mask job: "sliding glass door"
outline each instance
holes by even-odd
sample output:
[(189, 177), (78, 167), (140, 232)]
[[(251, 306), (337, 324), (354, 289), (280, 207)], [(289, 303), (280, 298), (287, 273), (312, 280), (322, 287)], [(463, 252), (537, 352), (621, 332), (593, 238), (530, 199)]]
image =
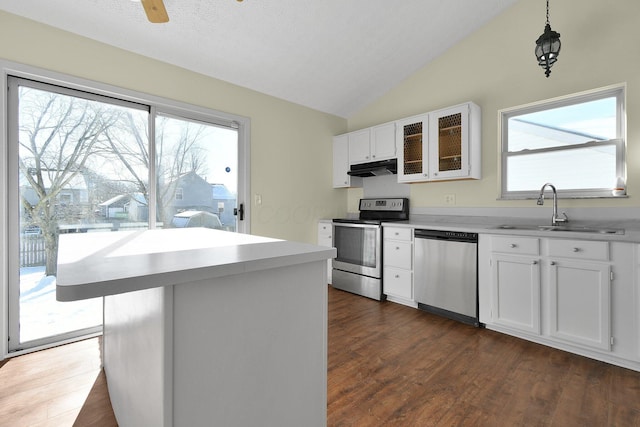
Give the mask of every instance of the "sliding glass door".
[(119, 232), (159, 227), (206, 227), (237, 231), (239, 153), (238, 128), (231, 121), (226, 125), (191, 117), (159, 112), (153, 106), (9, 76), (8, 117), (9, 255), (9, 352), (42, 346), (102, 331), (102, 298), (73, 302), (56, 302), (55, 294), (58, 244), (60, 235), (70, 233)]
[[(58, 241), (61, 234), (148, 228), (147, 205), (148, 163), (143, 152), (148, 145), (146, 131), (139, 123), (148, 122), (149, 110), (143, 106), (31, 81), (11, 77), (9, 85), (10, 204), (10, 232), (9, 311), (9, 350), (13, 351), (100, 331), (102, 320), (102, 299), (96, 299), (67, 303), (55, 301)], [(136, 203), (135, 215), (129, 214)]]

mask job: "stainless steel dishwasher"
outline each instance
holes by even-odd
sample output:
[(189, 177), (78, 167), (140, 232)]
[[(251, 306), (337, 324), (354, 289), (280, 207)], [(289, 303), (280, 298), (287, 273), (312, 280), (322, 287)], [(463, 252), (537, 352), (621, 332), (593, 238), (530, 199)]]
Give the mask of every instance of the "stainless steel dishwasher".
[(415, 299), (420, 309), (476, 326), (481, 326), (478, 319), (477, 247), (478, 235), (475, 233), (448, 231), (416, 229), (414, 233), (415, 242), (414, 263), (414, 287)]

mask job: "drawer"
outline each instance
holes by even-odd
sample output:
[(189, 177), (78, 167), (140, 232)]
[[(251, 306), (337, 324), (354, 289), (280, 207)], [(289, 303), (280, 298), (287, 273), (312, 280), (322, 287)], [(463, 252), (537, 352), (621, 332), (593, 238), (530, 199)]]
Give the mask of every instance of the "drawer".
[(493, 236), (491, 239), (491, 244), (492, 252), (499, 252), (511, 254), (534, 255), (539, 255), (540, 251), (539, 239), (537, 238), (514, 236)]
[(547, 243), (548, 255), (551, 257), (561, 257), (588, 260), (607, 261), (610, 259), (609, 250), (609, 243), (601, 241), (571, 240), (557, 239), (549, 239)]
[(384, 239), (383, 254), (384, 266), (390, 266), (410, 270), (412, 269), (412, 261), (413, 257), (412, 248), (412, 242), (407, 242), (390, 240)]
[(411, 300), (413, 299), (412, 290), (412, 274), (410, 271), (391, 267), (384, 267), (383, 272), (383, 293), (387, 295), (391, 295), (400, 297)]
[(391, 227), (383, 227), (384, 239), (389, 239), (407, 241), (409, 242), (412, 241), (413, 229), (409, 228)]

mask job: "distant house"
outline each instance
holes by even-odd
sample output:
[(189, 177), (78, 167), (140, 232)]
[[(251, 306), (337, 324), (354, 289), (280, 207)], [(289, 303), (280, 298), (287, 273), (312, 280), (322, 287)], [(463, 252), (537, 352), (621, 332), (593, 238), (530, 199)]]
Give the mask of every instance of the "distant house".
[[(55, 198), (55, 207), (59, 215), (67, 221), (74, 221), (79, 219), (90, 213), (91, 207), (89, 201), (89, 194), (87, 182), (82, 174), (77, 174), (60, 190)], [(20, 194), (30, 205), (36, 205), (40, 200), (37, 193), (24, 175), (20, 172), (19, 179)], [(50, 193), (52, 186), (51, 178), (49, 174), (55, 175), (55, 171), (42, 171), (43, 185), (46, 192)], [(28, 221), (29, 212), (24, 213), (28, 216), (24, 219)]]
[(181, 176), (167, 186), (167, 189), (163, 197), (164, 206), (163, 219), (166, 223), (170, 223), (172, 218), (175, 214), (189, 210), (196, 211), (205, 211), (218, 215), (221, 221), (224, 226), (231, 226), (236, 222), (233, 213), (236, 203), (236, 196), (229, 191), (224, 184), (210, 184), (206, 180), (196, 173), (192, 171)]
[(103, 218), (109, 220), (115, 219), (136, 222), (144, 222), (148, 221), (148, 205), (143, 193), (134, 193), (116, 196), (98, 205), (98, 214)]

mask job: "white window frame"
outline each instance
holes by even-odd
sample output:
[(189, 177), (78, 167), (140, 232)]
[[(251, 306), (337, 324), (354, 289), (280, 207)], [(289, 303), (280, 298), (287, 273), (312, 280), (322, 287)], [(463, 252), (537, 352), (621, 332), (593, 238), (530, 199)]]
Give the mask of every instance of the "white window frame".
[[(250, 204), (246, 202), (250, 194), (250, 136), (251, 122), (250, 118), (189, 104), (60, 73), (0, 59), (0, 81), (2, 85), (0, 92), (0, 200), (0, 253), (9, 254), (11, 249), (9, 238), (18, 226), (16, 221), (10, 221), (9, 217), (14, 208), (7, 203), (16, 196), (12, 192), (18, 190), (9, 188), (8, 179), (9, 164), (7, 110), (8, 112), (8, 76), (24, 78), (127, 101), (151, 106), (150, 121), (158, 113), (225, 126), (235, 127), (238, 131), (238, 205), (244, 204), (244, 220), (237, 223), (237, 233), (250, 234), (251, 215)], [(10, 263), (7, 256), (3, 254), (0, 258), (0, 360), (71, 341), (75, 339), (9, 353), (8, 340), (9, 280)], [(155, 228), (155, 213), (150, 206), (149, 219), (151, 228)], [(150, 158), (155, 158), (154, 144), (150, 144)], [(153, 179), (150, 183), (150, 191), (155, 192)], [(155, 139), (152, 126), (149, 139)], [(150, 168), (155, 168), (155, 162), (151, 162)]]
[[(498, 113), (498, 122), (500, 149), (499, 159), (500, 169), (500, 180), (501, 190), (499, 199), (507, 200), (522, 199), (537, 199), (539, 190), (523, 191), (507, 191), (507, 172), (508, 158), (515, 156), (573, 150), (594, 146), (616, 146), (616, 176), (623, 178), (624, 193), (626, 196), (626, 84), (618, 84), (605, 87), (528, 104), (501, 110)], [(611, 97), (615, 97), (617, 106), (617, 119), (616, 138), (605, 141), (592, 141), (581, 144), (515, 152), (508, 152), (508, 120), (513, 117), (597, 100)], [(582, 189), (565, 189), (557, 188), (558, 198), (601, 198), (622, 197), (612, 193), (612, 188)], [(546, 182), (543, 171), (541, 171), (540, 182), (541, 186)]]

